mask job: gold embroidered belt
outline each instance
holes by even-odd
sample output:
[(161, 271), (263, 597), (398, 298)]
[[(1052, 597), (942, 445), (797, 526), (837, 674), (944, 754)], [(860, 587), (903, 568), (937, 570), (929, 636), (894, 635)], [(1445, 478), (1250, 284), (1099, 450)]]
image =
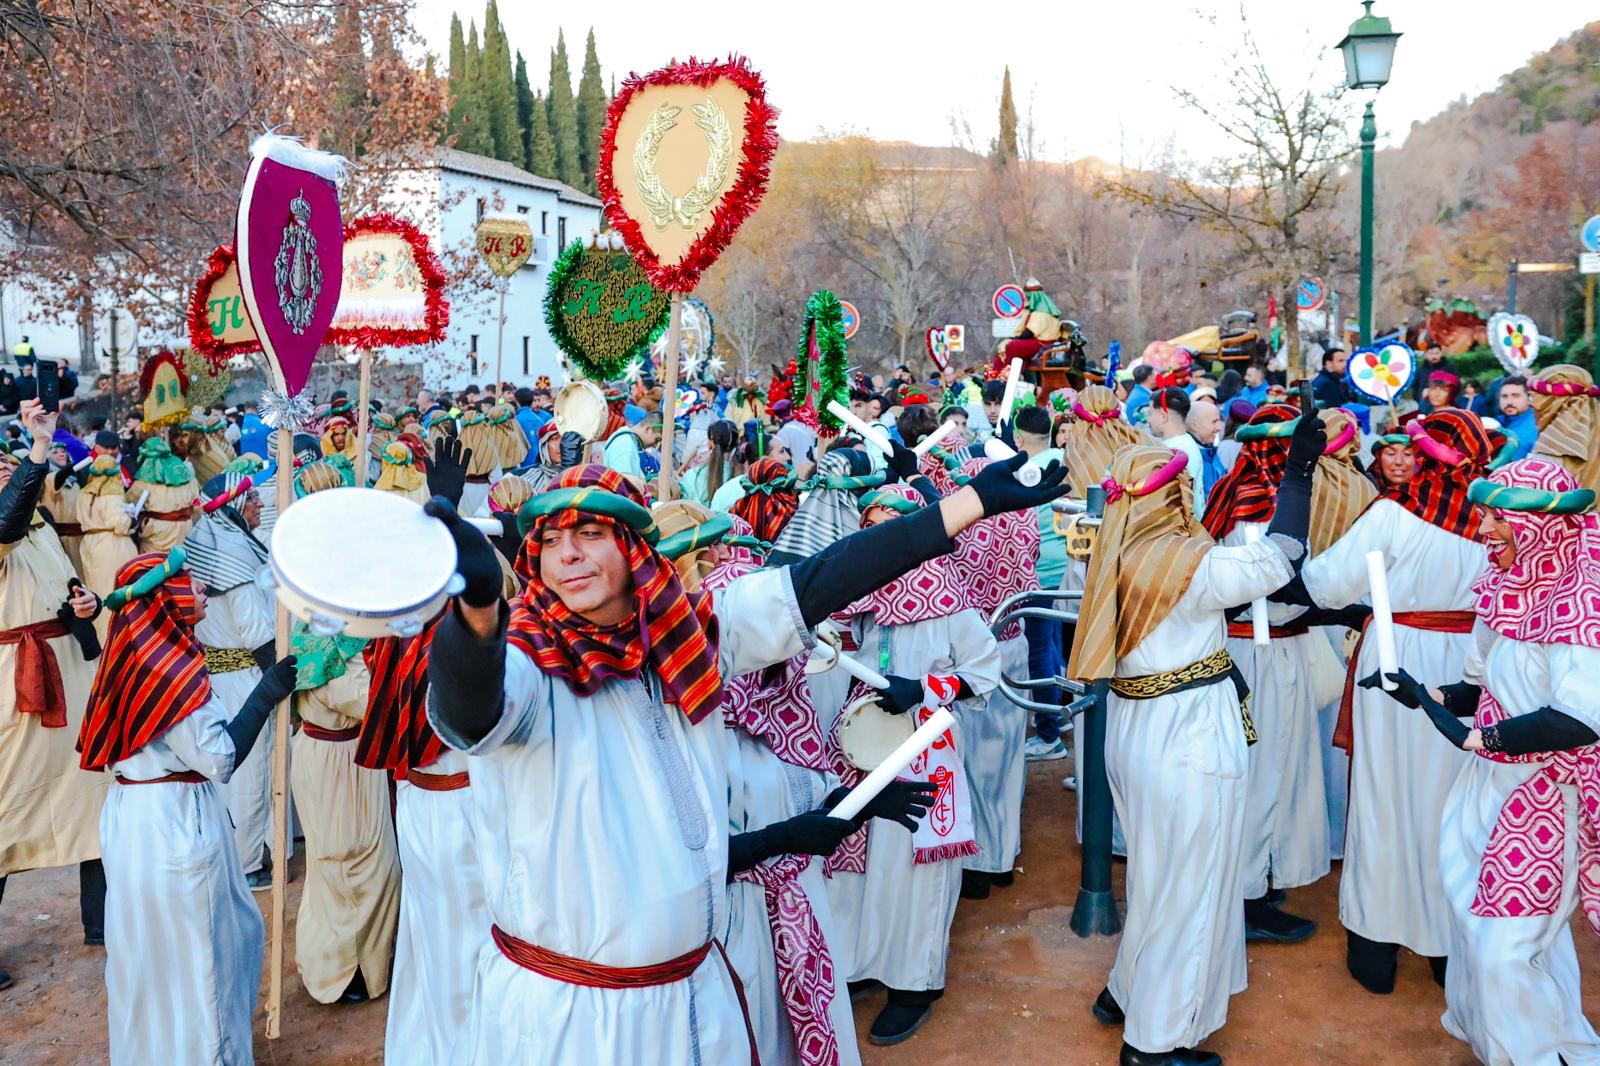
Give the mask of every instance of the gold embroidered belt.
[(1248, 709), (1249, 689), (1225, 647), (1182, 668), (1148, 675), (1110, 678), (1110, 690), (1125, 699), (1142, 701), (1217, 683), (1224, 680), (1231, 680), (1237, 691), (1244, 734), (1248, 745), (1256, 743), (1258, 737)]
[(256, 666), (256, 661), (251, 649), (221, 648), (205, 646), (204, 653), (206, 666), (209, 673), (216, 674), (241, 671)]

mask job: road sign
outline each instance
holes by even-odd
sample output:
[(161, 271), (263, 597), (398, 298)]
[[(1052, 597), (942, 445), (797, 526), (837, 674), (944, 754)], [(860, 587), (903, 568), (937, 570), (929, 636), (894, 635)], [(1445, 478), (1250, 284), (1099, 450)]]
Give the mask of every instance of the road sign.
[(1301, 280), (1296, 287), (1296, 299), (1297, 309), (1302, 312), (1314, 311), (1321, 308), (1326, 298), (1326, 289), (1323, 282), (1320, 278), (1310, 277)]
[(1586, 252), (1579, 255), (1579, 272), (1586, 275), (1593, 275), (1600, 274), (1600, 252)]
[(1580, 241), (1583, 248), (1592, 253), (1600, 252), (1600, 215), (1593, 215), (1582, 226), (1580, 232)]
[(997, 317), (1004, 318), (1013, 318), (1023, 313), (1025, 306), (1025, 297), (1022, 288), (1015, 284), (1006, 284), (999, 287), (995, 292), (992, 299), (992, 306)]
[(998, 339), (1007, 339), (1015, 337), (1019, 322), (1014, 318), (996, 318), (991, 321), (991, 337)]
[(960, 353), (964, 351), (964, 325), (958, 324), (948, 324), (943, 328), (948, 346), (948, 350), (952, 353)]
[(127, 308), (117, 307), (104, 312), (96, 318), (96, 343), (105, 356), (106, 370), (116, 369), (120, 372), (132, 372), (137, 369), (136, 351), (137, 343), (137, 323)]
[(850, 339), (858, 332), (860, 324), (859, 312), (852, 302), (840, 300), (842, 315), (841, 319), (844, 330), (844, 336), (846, 340)]

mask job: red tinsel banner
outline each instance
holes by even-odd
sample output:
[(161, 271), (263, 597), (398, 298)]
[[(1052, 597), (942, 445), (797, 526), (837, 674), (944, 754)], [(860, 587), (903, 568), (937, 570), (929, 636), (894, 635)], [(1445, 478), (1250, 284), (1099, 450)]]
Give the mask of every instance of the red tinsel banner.
[(208, 258), (205, 269), (193, 292), (188, 313), (188, 330), (192, 348), (203, 357), (211, 370), (216, 373), (233, 355), (261, 352), (261, 345), (243, 305), (233, 247), (225, 243), (215, 249)]
[(364, 349), (432, 344), (444, 339), (449, 319), (445, 274), (425, 235), (411, 222), (385, 213), (355, 217), (344, 225), (343, 282), (339, 304), (326, 338), (329, 343)]

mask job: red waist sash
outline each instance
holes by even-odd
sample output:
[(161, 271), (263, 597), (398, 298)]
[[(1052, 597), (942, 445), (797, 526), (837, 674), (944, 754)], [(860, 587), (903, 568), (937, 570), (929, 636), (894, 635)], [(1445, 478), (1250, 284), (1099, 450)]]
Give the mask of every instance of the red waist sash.
[(316, 725), (308, 721), (302, 721), (302, 731), (307, 737), (318, 740), (331, 742), (352, 741), (357, 739), (360, 731), (359, 727), (354, 727), (343, 729), (327, 729)]
[[(1393, 617), (1396, 625), (1426, 631), (1460, 634), (1472, 632), (1476, 617), (1474, 611), (1413, 611), (1395, 613)], [(1360, 654), (1371, 619), (1369, 615), (1350, 656), (1338, 720), (1332, 739), (1334, 745), (1350, 752), (1353, 746), (1353, 700)]]
[[(1269, 636), (1274, 639), (1284, 639), (1304, 635), (1310, 632), (1308, 626), (1290, 624), (1282, 626), (1269, 626)], [(1254, 636), (1253, 624), (1249, 621), (1229, 621), (1227, 625), (1227, 637), (1237, 639), (1252, 640)]]
[(176, 772), (152, 779), (131, 779), (117, 776), (113, 779), (119, 784), (126, 785), (142, 785), (156, 783), (179, 782), (200, 784), (209, 780), (206, 776), (196, 771), (189, 770)]
[(189, 521), (193, 516), (192, 508), (186, 508), (172, 511), (158, 511), (148, 510), (141, 512), (144, 519), (178, 522)]
[(613, 967), (568, 956), (521, 940), (491, 924), (491, 936), (496, 946), (505, 957), (516, 965), (550, 979), (585, 987), (619, 990), (666, 985), (687, 979), (698, 969), (713, 947), (717, 950), (732, 981), (745, 1021), (750, 1042), (752, 1066), (759, 1066), (759, 1059), (743, 985), (728, 961), (721, 943), (714, 938), (692, 951), (658, 964), (638, 967)]
[(58, 619), (50, 619), (7, 630), (0, 630), (0, 645), (18, 645), (15, 682), (17, 689), (16, 706), (19, 713), (39, 714), (42, 727), (59, 729), (67, 725), (66, 707), (63, 682), (55, 652), (47, 641), (69, 635), (71, 630)]
[(438, 774), (426, 773), (413, 769), (408, 771), (404, 779), (409, 783), (422, 790), (437, 792), (455, 791), (469, 787), (470, 783), (468, 770), (450, 774)]

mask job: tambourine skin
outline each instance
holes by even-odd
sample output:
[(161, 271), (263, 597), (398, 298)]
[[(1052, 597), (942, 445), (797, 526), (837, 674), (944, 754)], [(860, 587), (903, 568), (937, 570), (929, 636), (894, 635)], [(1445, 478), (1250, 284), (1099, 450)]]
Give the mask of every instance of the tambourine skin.
[(603, 391), (592, 382), (582, 379), (573, 381), (562, 387), (553, 403), (553, 418), (556, 425), (562, 432), (576, 432), (586, 441), (592, 442), (598, 439), (606, 423), (607, 407)]
[(891, 756), (902, 743), (911, 737), (915, 730), (910, 714), (892, 714), (883, 709), (876, 694), (869, 694), (857, 698), (844, 709), (838, 729), (839, 746), (846, 761), (863, 772), (870, 772)]

